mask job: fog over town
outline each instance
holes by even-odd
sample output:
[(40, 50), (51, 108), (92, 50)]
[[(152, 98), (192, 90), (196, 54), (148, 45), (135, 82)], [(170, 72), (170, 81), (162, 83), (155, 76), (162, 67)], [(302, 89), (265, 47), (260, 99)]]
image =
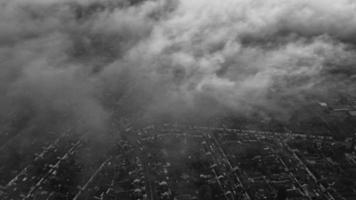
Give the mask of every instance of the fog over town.
[(350, 200), (356, 197), (356, 3), (352, 0), (141, 0), (0, 0), (0, 199), (62, 200), (66, 199), (175, 200), (257, 200), (261, 199)]

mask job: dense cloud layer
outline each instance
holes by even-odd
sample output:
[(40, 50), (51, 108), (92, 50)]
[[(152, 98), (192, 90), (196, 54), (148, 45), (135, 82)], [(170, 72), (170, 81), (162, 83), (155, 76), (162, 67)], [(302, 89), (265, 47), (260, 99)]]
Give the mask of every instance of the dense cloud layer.
[(288, 119), (294, 111), (307, 102), (355, 93), (356, 67), (355, 47), (356, 23), (356, 3), (352, 0), (292, 0), (288, 1), (276, 0), (257, 1), (253, 0), (198, 0), (140, 1), (110, 0), (1, 0), (0, 5), (0, 100), (0, 117), (3, 130), (22, 123), (25, 128), (29, 124), (36, 124), (40, 126), (61, 127), (65, 125), (94, 130), (103, 130), (111, 119), (137, 112), (148, 119), (161, 116), (178, 118), (195, 117), (211, 117), (228, 111), (244, 115), (272, 117), (282, 120)]

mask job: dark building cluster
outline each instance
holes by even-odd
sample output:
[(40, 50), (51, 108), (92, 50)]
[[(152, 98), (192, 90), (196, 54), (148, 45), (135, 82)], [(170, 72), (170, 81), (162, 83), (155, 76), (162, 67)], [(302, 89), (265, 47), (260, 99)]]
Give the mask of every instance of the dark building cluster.
[[(10, 155), (2, 153), (1, 177), (1, 199), (15, 200), (20, 199), (53, 200), (67, 199), (80, 200), (88, 199), (115, 200), (234, 200), (260, 200), (264, 199), (283, 200), (289, 199), (298, 200), (352, 200), (356, 198), (356, 155), (354, 139), (338, 140), (328, 136), (316, 136), (293, 133), (268, 132), (253, 130), (218, 128), (171, 124), (160, 124), (138, 129), (127, 128), (120, 138), (112, 138), (112, 145), (108, 145), (104, 152), (92, 147), (93, 139), (86, 136), (73, 136), (68, 131), (51, 142), (34, 140), (30, 142), (45, 145), (37, 149), (24, 147), (21, 151), (15, 151)], [(10, 151), (11, 145), (5, 147)]]

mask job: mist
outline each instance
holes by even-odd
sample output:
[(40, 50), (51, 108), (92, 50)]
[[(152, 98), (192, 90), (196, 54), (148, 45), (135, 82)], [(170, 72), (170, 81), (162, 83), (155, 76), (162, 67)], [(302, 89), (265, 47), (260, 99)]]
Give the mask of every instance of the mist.
[(242, 0), (180, 0), (158, 1), (94, 0), (30, 0), (1, 0), (0, 5), (0, 116), (1, 131), (58, 130), (69, 127), (82, 131), (106, 132), (112, 121), (133, 115), (149, 121), (163, 118), (201, 120), (223, 115), (227, 112), (237, 115), (288, 120), (295, 111), (311, 101), (327, 99), (355, 93), (356, 70), (355, 65), (356, 3), (351, 0), (293, 0), (289, 1), (275, 0), (260, 1)]

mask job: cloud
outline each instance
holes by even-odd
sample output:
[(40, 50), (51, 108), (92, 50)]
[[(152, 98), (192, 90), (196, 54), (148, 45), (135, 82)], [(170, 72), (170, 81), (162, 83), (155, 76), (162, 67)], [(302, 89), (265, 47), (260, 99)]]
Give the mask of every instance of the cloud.
[[(3, 1), (0, 5), (0, 92), (3, 97), (0, 103), (2, 121), (7, 122), (14, 116), (8, 113), (16, 112), (21, 116), (24, 109), (29, 109), (30, 118), (45, 123), (52, 116), (66, 116), (73, 126), (85, 125), (95, 130), (104, 130), (111, 120), (141, 112), (145, 119), (151, 119), (169, 116), (173, 119), (204, 119), (222, 114), (228, 111), (245, 116), (260, 115), (284, 120), (290, 118), (295, 111), (310, 101), (310, 97), (323, 99), (351, 94), (355, 89), (355, 41), (353, 36), (356, 32), (356, 5), (353, 1), (343, 0), (311, 1), (301, 0), (283, 1), (277, 0), (259, 1), (233, 0), (219, 1), (215, 0), (127, 1), (101, 1), (91, 0), (61, 1), (57, 0), (45, 1), (41, 0), (29, 1)], [(2, 126), (11, 126), (10, 121)]]

